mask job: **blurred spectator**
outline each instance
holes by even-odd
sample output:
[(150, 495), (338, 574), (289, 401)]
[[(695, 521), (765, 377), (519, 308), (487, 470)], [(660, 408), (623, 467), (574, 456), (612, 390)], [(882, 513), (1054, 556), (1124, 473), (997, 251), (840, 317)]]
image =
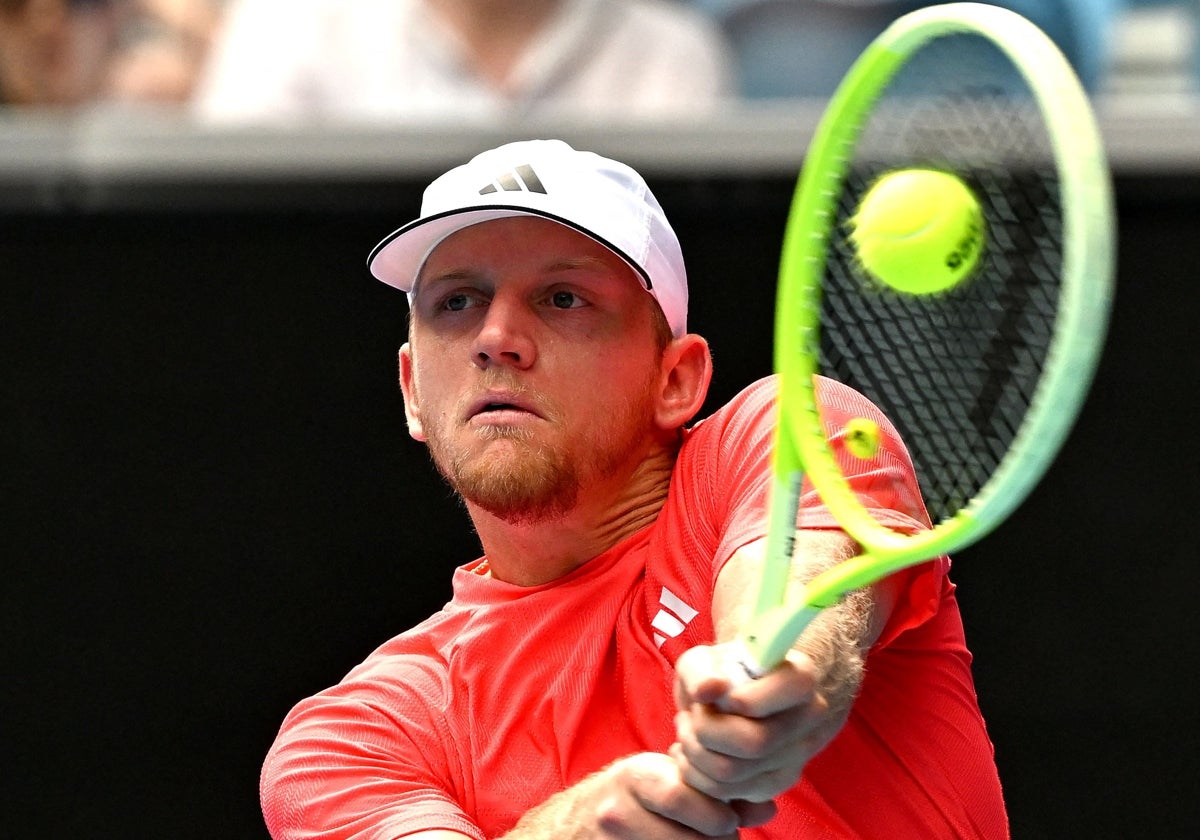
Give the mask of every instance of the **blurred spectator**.
[(657, 116), (708, 111), (731, 90), (730, 61), (719, 31), (707, 16), (674, 0), (293, 0), (285, 5), (275, 0), (233, 0), (197, 93), (196, 112), (208, 120), (245, 122), (314, 118), (389, 120), (478, 116), (510, 117), (564, 110), (574, 113)]
[[(945, 0), (688, 0), (693, 6), (706, 12), (721, 28), (733, 54), (742, 97), (761, 99), (829, 96), (852, 63), (878, 34), (899, 16), (922, 7), (941, 4)], [(987, 3), (1013, 10), (1036, 24), (1060, 46), (1089, 90), (1098, 88), (1108, 70), (1110, 32), (1116, 14), (1129, 0), (983, 0)], [(994, 75), (1000, 87), (1019, 85), (1015, 72), (1000, 51), (972, 34), (939, 39), (936, 54), (948, 73), (970, 72), (980, 78)]]
[(72, 106), (95, 97), (103, 85), (106, 65), (115, 41), (117, 28), (117, 7), (111, 0), (0, 0), (0, 104), (15, 106)]
[(124, 14), (120, 47), (109, 67), (105, 95), (107, 99), (120, 102), (183, 103), (190, 101), (198, 77), (205, 63), (212, 39), (221, 17), (225, 0), (128, 0)]

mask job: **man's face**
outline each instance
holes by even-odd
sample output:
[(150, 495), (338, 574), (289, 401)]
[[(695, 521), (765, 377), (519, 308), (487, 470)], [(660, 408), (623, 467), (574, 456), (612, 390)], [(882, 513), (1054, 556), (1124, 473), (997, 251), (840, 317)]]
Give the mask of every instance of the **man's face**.
[(573, 509), (585, 489), (609, 487), (629, 477), (654, 443), (656, 393), (661, 371), (661, 314), (631, 268), (612, 252), (585, 235), (543, 218), (516, 217), (483, 222), (455, 233), (436, 247), (422, 269), (414, 295), (409, 342), (401, 352), (401, 381), (412, 435), (427, 443), (436, 466), (465, 500), (508, 522), (551, 520)]

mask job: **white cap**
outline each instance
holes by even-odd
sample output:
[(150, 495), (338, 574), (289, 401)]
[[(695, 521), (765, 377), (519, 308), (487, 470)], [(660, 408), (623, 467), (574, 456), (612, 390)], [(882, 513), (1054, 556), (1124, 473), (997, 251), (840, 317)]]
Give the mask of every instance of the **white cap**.
[(560, 140), (533, 140), (507, 144), (480, 154), (436, 179), (424, 191), (420, 217), (387, 236), (371, 253), (368, 264), (375, 278), (410, 293), (420, 270), (433, 249), (450, 234), (489, 219), (525, 215), (548, 218), (583, 233), (613, 251), (633, 268), (658, 302), (675, 337), (685, 334), (688, 294), (684, 262), (677, 237), (643, 178), (629, 166), (589, 152), (580, 152)]

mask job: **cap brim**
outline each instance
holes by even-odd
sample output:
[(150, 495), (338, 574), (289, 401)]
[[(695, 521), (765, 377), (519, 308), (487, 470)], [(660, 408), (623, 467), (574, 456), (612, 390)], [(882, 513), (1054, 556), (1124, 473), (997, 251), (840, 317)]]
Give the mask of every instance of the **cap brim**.
[(619, 248), (595, 233), (557, 215), (527, 207), (508, 205), (483, 205), (449, 211), (418, 219), (396, 230), (377, 245), (368, 257), (368, 269), (379, 280), (407, 292), (411, 292), (421, 268), (432, 251), (446, 238), (457, 231), (485, 221), (516, 216), (533, 216), (549, 219), (586, 235), (615, 253), (633, 269), (648, 290), (652, 288), (650, 278), (644, 269)]

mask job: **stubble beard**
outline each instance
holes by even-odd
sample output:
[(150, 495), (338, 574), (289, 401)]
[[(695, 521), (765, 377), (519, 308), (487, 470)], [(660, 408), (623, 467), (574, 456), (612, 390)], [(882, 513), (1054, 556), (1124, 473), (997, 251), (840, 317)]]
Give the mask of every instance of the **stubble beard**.
[(491, 446), (482, 457), (459, 450), (444, 458), (431, 446), (435, 463), (446, 480), (463, 500), (510, 524), (529, 524), (560, 519), (576, 505), (581, 485), (579, 469), (559, 453), (537, 444), (529, 430), (489, 427), (480, 431), (479, 438), (489, 442), (506, 441), (504, 447)]
[(512, 525), (527, 525), (561, 520), (576, 507), (586, 482), (610, 475), (643, 444), (645, 436), (653, 432), (649, 382), (610, 412), (611, 423), (598, 422), (589, 426), (577, 452), (542, 444), (530, 429), (488, 426), (477, 431), (479, 440), (489, 443), (504, 441), (504, 446), (488, 446), (483, 455), (453, 445), (439, 430), (428, 430), (428, 450), (440, 474), (463, 500)]

